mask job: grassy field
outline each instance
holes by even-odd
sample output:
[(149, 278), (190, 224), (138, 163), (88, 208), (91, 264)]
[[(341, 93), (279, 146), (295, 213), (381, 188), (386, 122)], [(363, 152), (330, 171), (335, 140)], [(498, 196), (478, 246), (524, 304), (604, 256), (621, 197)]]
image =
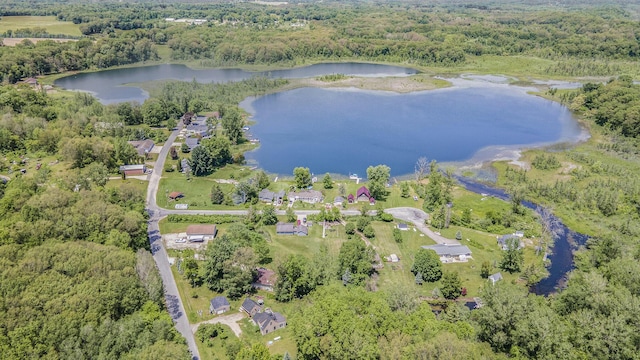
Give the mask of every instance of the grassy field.
[[(392, 231), (396, 223), (388, 223), (374, 222), (373, 226), (377, 237), (371, 241), (379, 253), (381, 257), (387, 256), (393, 253), (398, 255), (401, 260), (397, 263), (385, 263), (384, 268), (379, 271), (378, 287), (382, 291), (392, 288), (398, 284), (404, 284), (408, 286), (415, 286), (415, 278), (411, 271), (415, 255), (421, 246), (435, 244), (432, 240), (425, 236), (421, 236), (419, 231), (414, 232), (411, 226), (409, 231), (403, 232), (403, 242), (399, 245), (393, 240)], [(442, 235), (449, 238), (454, 238), (457, 231), (461, 231), (463, 235), (462, 244), (468, 246), (472, 252), (472, 259), (467, 262), (443, 264), (443, 271), (454, 271), (459, 273), (463, 287), (467, 288), (467, 297), (477, 296), (487, 280), (480, 277), (481, 264), (486, 261), (493, 265), (493, 272), (501, 272), (505, 281), (518, 281), (519, 275), (507, 273), (496, 268), (502, 257), (502, 252), (496, 244), (496, 235), (468, 229), (453, 226), (442, 231)], [(528, 246), (525, 250), (525, 267), (531, 263), (541, 263), (542, 258), (535, 256), (532, 248)], [(435, 287), (440, 287), (440, 282), (426, 283), (419, 287), (421, 295), (430, 296)]]
[(55, 16), (3, 16), (0, 20), (0, 33), (4, 33), (9, 30), (14, 31), (14, 32), (19, 29), (32, 28), (37, 28), (35, 27), (43, 28), (50, 34), (58, 35), (58, 34), (74, 36), (82, 36), (79, 25), (74, 24), (71, 22), (66, 22), (58, 21)]

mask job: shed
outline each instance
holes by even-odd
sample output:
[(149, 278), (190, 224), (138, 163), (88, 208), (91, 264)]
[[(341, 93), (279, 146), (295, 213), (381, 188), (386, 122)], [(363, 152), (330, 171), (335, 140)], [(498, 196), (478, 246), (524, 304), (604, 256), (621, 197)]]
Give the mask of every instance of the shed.
[(488, 277), (488, 279), (492, 282), (492, 286), (493, 285), (497, 282), (503, 279), (503, 278), (500, 272), (498, 272)]
[(397, 254), (391, 254), (389, 257), (390, 262), (394, 263), (399, 262), (399, 258), (398, 258)]
[(206, 240), (213, 240), (215, 237), (217, 232), (216, 225), (198, 224), (196, 225), (188, 225), (186, 232), (188, 241), (193, 242), (202, 242)]
[(210, 301), (210, 307), (209, 309), (211, 314), (221, 314), (230, 310), (230, 305), (226, 297), (222, 296), (217, 296)]
[(348, 203), (350, 204), (354, 203), (355, 199), (354, 195), (353, 194), (349, 194), (347, 198), (348, 199)]
[(408, 225), (404, 223), (399, 223), (397, 226), (398, 229), (404, 231), (408, 231), (409, 229)]

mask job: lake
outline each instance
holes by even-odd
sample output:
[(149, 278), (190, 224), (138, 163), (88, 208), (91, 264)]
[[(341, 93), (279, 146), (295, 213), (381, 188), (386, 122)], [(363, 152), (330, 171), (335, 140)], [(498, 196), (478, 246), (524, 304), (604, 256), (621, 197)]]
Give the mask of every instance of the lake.
[(240, 104), (252, 113), (256, 124), (250, 128), (251, 135), (260, 140), (260, 148), (245, 155), (249, 161), (271, 173), (291, 175), (294, 167), (300, 166), (309, 167), (314, 174), (332, 173), (345, 175), (355, 173), (366, 177), (366, 168), (371, 165), (386, 164), (391, 168), (392, 175), (412, 174), (417, 159), (422, 156), (442, 162), (456, 162), (489, 160), (474, 158), (475, 153), (491, 158), (500, 151), (582, 139), (586, 135), (565, 106), (535, 96), (527, 95), (524, 89), (511, 86), (475, 86), (457, 86), (452, 88), (403, 94), (377, 91), (363, 91), (352, 89), (338, 89), (304, 88), (268, 95)]
[(82, 73), (58, 79), (54, 84), (65, 89), (90, 92), (104, 104), (132, 101), (142, 102), (150, 96), (140, 88), (133, 86), (126, 86), (126, 84), (165, 80), (194, 81), (202, 83), (220, 83), (238, 81), (256, 76), (265, 76), (273, 78), (302, 78), (313, 77), (330, 74), (339, 74), (370, 77), (399, 76), (408, 76), (418, 73), (415, 69), (388, 65), (361, 63), (323, 63), (303, 67), (263, 72), (254, 72), (237, 69), (206, 69), (196, 70), (180, 64), (168, 64), (114, 69), (95, 72)]

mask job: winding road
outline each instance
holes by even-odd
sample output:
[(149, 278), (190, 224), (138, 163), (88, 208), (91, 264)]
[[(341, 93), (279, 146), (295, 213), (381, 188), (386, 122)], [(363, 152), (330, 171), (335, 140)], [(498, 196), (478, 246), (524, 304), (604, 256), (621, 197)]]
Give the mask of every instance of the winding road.
[[(183, 125), (180, 123), (164, 144), (159, 154), (153, 170), (149, 177), (146, 200), (146, 210), (149, 214), (148, 227), (149, 239), (154, 259), (158, 267), (164, 285), (165, 295), (168, 310), (175, 324), (176, 328), (185, 338), (193, 359), (200, 359), (199, 352), (195, 340), (192, 326), (190, 325), (172, 273), (166, 250), (163, 245), (158, 223), (163, 217), (171, 214), (194, 215), (236, 215), (240, 216), (248, 214), (246, 210), (177, 210), (160, 208), (157, 204), (156, 198), (161, 176), (167, 156)], [(439, 244), (461, 244), (457, 241), (443, 237), (435, 233), (424, 224), (428, 214), (419, 209), (407, 207), (385, 209), (384, 211), (401, 220), (414, 224), (416, 228)], [(346, 216), (360, 216), (360, 210), (342, 210), (341, 215)], [(319, 210), (297, 210), (296, 215), (305, 215), (318, 214)], [(278, 210), (277, 215), (285, 215), (285, 210)], [(375, 215), (376, 211), (370, 211), (368, 215)]]

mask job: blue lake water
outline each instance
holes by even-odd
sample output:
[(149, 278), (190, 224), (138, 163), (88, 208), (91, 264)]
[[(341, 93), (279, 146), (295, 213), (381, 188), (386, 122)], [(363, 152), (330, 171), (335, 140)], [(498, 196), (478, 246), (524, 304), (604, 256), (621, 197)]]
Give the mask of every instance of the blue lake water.
[(254, 72), (237, 69), (192, 69), (184, 65), (176, 64), (170, 64), (114, 69), (96, 72), (81, 73), (61, 78), (55, 81), (55, 85), (66, 89), (84, 91), (92, 93), (104, 104), (132, 101), (143, 102), (150, 95), (140, 88), (132, 86), (125, 86), (125, 84), (164, 80), (195, 81), (202, 83), (220, 83), (238, 81), (256, 76), (265, 76), (273, 78), (303, 78), (319, 76), (329, 74), (339, 74), (372, 77), (395, 76), (406, 76), (418, 73), (415, 69), (388, 65), (363, 63), (323, 63), (302, 67), (262, 72)]
[(250, 130), (252, 135), (260, 140), (260, 148), (246, 154), (247, 159), (269, 172), (280, 174), (292, 174), (293, 168), (299, 166), (309, 167), (315, 174), (333, 173), (342, 174), (357, 173), (364, 176), (369, 165), (387, 164), (394, 176), (412, 173), (417, 159), (422, 156), (442, 162), (458, 162), (470, 159), (479, 150), (493, 147), (516, 148), (576, 140), (582, 136), (583, 131), (565, 106), (525, 93), (522, 89), (507, 86), (499, 87), (486, 87), (454, 88), (405, 94), (369, 91), (304, 88), (269, 95), (241, 104), (251, 112), (256, 123)]

